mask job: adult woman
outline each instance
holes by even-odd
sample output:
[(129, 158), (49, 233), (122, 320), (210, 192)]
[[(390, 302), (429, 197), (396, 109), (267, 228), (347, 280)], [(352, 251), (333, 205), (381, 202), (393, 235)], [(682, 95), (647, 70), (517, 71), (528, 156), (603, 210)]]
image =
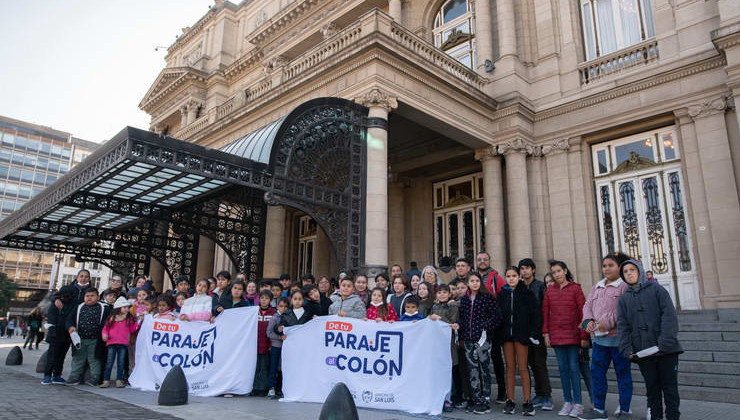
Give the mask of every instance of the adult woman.
[(329, 297), (332, 295), (333, 291), (330, 280), (325, 276), (321, 276), (317, 284), (319, 292), (324, 296)]
[(431, 284), (435, 286), (435, 291), (437, 286), (441, 283), (438, 276), (437, 270), (432, 265), (428, 265), (423, 268), (422, 273), (422, 280)]
[(554, 260), (549, 263), (555, 284), (547, 288), (543, 304), (543, 335), (546, 345), (553, 347), (556, 353), (565, 402), (557, 415), (564, 416), (577, 417), (583, 414), (579, 365), (579, 345), (583, 347), (588, 346), (588, 336), (585, 331), (580, 329), (582, 309), (585, 302), (585, 297), (580, 285), (574, 282), (572, 276), (564, 262)]

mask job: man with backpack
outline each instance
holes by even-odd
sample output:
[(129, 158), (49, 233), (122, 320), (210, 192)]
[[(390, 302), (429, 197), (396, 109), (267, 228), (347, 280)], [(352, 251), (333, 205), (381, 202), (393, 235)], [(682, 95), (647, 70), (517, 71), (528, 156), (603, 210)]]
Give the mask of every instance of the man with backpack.
[[(479, 276), (484, 283), (485, 287), (496, 297), (497, 297), (502, 287), (506, 284), (504, 279), (490, 264), (491, 259), (489, 254), (483, 251), (478, 253), (476, 257), (476, 264)], [(498, 388), (496, 402), (498, 404), (505, 404), (506, 398), (505, 372), (501, 341), (497, 339), (497, 335), (494, 330), (490, 336), (492, 345), (491, 348), (491, 356), (493, 363)]]

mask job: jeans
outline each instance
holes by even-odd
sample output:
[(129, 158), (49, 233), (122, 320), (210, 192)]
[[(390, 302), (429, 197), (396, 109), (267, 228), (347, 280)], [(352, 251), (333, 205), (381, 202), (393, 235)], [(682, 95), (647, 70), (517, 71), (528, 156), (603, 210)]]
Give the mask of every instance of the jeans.
[(126, 360), (126, 355), (128, 350), (128, 346), (119, 344), (110, 344), (107, 349), (107, 359), (103, 378), (106, 382), (110, 380), (114, 359), (117, 361), (116, 380), (123, 380), (124, 365)]
[(269, 357), (270, 357), (269, 364), (269, 375), (267, 385), (268, 390), (276, 387), (278, 372), (280, 367), (281, 351), (282, 351), (281, 347), (271, 347)]
[(34, 340), (36, 337), (38, 333), (38, 328), (31, 328), (24, 344), (23, 348), (25, 349), (27, 345), (29, 345), (29, 349), (33, 347)]
[(593, 396), (592, 378), (590, 364), (591, 366), (591, 360), (589, 352), (589, 348), (579, 348), (579, 366), (580, 376), (582, 379), (588, 393), (590, 400), (593, 406), (594, 397)]
[(100, 366), (100, 362), (96, 356), (95, 351), (98, 340), (96, 339), (82, 339), (81, 344), (79, 349), (73, 350), (72, 371), (69, 378), (71, 382), (83, 381), (86, 364), (90, 365), (91, 381), (97, 383), (99, 380)]
[(535, 395), (541, 397), (545, 397), (550, 398), (552, 393), (547, 366), (547, 349), (544, 344), (544, 340), (540, 339), (540, 345), (535, 345), (533, 344), (529, 345), (528, 363), (532, 370), (533, 377), (534, 381)]
[(631, 364), (629, 360), (620, 353), (618, 347), (608, 347), (593, 343), (591, 370), (594, 396), (593, 397), (594, 407), (600, 410), (605, 410), (605, 400), (608, 389), (608, 385), (606, 376), (610, 363), (613, 362), (618, 384), (619, 398), (619, 406), (621, 411), (629, 411), (630, 407), (633, 389), (631, 374)]
[(555, 351), (557, 358), (560, 378), (562, 383), (564, 398), (565, 402), (576, 404), (582, 404), (581, 388), (579, 366), (579, 346), (575, 345), (556, 345), (552, 346)]
[(648, 405), (653, 419), (662, 419), (664, 414), (663, 405), (665, 401), (665, 416), (666, 420), (679, 420), (680, 416), (679, 407), (680, 403), (680, 399), (677, 387), (678, 359), (678, 354), (648, 357), (639, 361), (638, 364), (646, 385)]
[(49, 346), (47, 354), (47, 361), (44, 374), (47, 377), (61, 377), (63, 369), (65, 356), (70, 346), (71, 342), (67, 341), (60, 343), (54, 340), (49, 342)]
[(482, 346), (479, 346), (477, 342), (469, 341), (464, 341), (465, 355), (470, 375), (470, 384), (472, 391), (472, 399), (474, 404), (478, 405), (483, 404), (487, 404), (487, 400), (491, 395), (490, 349), (491, 347), (490, 341), (486, 340)]

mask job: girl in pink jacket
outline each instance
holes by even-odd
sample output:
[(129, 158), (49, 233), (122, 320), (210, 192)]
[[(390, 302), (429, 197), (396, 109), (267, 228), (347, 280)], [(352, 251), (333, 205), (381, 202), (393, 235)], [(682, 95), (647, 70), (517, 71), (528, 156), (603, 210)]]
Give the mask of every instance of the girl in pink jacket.
[(129, 346), (131, 334), (135, 334), (140, 326), (140, 324), (130, 312), (130, 303), (123, 297), (119, 297), (114, 303), (113, 310), (106, 321), (102, 331), (102, 340), (106, 343), (108, 352), (106, 366), (104, 372), (104, 380), (100, 387), (107, 388), (110, 386), (110, 379), (114, 360), (117, 359), (117, 367), (116, 386), (122, 389), (125, 385), (123, 378), (124, 362)]
[(619, 404), (615, 412), (616, 419), (630, 418), (630, 407), (633, 387), (632, 382), (630, 360), (620, 353), (618, 348), (619, 340), (617, 329), (617, 310), (619, 299), (627, 288), (627, 284), (620, 278), (619, 269), (622, 262), (631, 259), (626, 254), (618, 252), (609, 254), (602, 259), (602, 273), (604, 278), (592, 288), (584, 305), (583, 312), (582, 328), (592, 335), (593, 349), (591, 367), (594, 407), (591, 414), (590, 419), (608, 419), (608, 414), (605, 407), (605, 400), (608, 389), (606, 374), (611, 362), (613, 362), (618, 384)]

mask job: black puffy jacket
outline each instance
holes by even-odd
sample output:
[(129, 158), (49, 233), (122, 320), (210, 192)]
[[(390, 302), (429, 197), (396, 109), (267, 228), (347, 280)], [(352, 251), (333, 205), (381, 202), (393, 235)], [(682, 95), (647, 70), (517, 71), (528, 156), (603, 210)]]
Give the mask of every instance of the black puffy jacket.
[(502, 335), (498, 339), (503, 342), (510, 342), (515, 341), (527, 345), (531, 344), (530, 337), (537, 339), (540, 331), (539, 318), (537, 315), (537, 301), (532, 291), (521, 280), (513, 290), (507, 285), (502, 288), (497, 298), (502, 320), (502, 325), (495, 332)]

